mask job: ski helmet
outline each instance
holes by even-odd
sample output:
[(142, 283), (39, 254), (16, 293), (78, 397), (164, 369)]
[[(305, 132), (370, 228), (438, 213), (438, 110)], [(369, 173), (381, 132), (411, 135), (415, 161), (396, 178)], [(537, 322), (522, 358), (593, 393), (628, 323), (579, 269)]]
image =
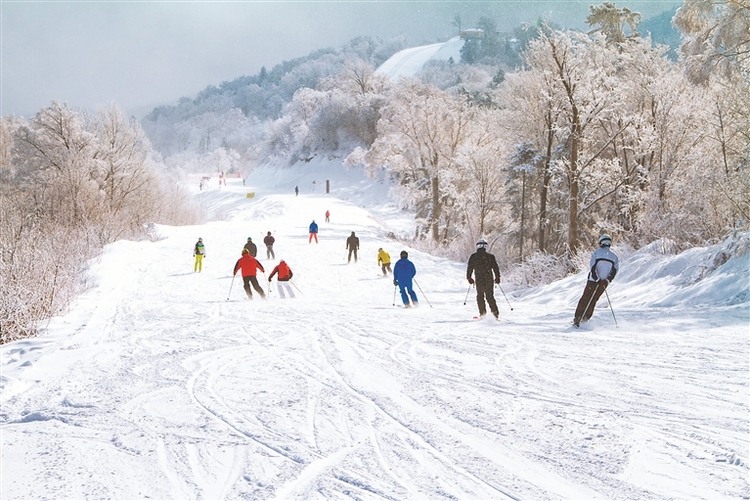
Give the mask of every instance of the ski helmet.
[(612, 238), (608, 235), (607, 234), (603, 234), (599, 239), (599, 245), (608, 247), (611, 246), (612, 242)]
[(400, 252), (400, 257), (403, 258), (407, 258), (408, 256), (408, 252), (404, 250)]
[(487, 249), (488, 245), (488, 242), (484, 239), (479, 239), (476, 243), (477, 248), (480, 248)]

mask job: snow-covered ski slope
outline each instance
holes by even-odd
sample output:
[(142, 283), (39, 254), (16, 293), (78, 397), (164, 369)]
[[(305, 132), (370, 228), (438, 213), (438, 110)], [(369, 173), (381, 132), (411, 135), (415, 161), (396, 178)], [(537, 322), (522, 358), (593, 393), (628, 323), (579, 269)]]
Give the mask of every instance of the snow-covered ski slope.
[(386, 75), (394, 80), (400, 77), (412, 77), (418, 73), (429, 60), (448, 60), (452, 58), (456, 63), (460, 61), (460, 50), (464, 42), (459, 36), (455, 36), (446, 42), (414, 47), (402, 50), (395, 54), (378, 67), (376, 71)]
[[(0, 499), (5, 499), (600, 499), (748, 499), (748, 357), (748, 238), (672, 256), (653, 246), (623, 259), (620, 275), (609, 289), (619, 327), (602, 299), (592, 321), (579, 330), (568, 326), (586, 275), (580, 274), (539, 289), (521, 292), (504, 285), (513, 311), (498, 290), (501, 321), (470, 321), (477, 310), (471, 294), (466, 306), (464, 266), (402, 246), (385, 236), (409, 231), (409, 217), (384, 203), (385, 185), (317, 165), (280, 171), (258, 170), (243, 187), (238, 179), (196, 194), (196, 201), (224, 220), (193, 227), (158, 227), (161, 240), (113, 243), (90, 269), (94, 286), (64, 316), (53, 319), (37, 338), (0, 346), (2, 380)], [(232, 283), (232, 268), (248, 235), (259, 245), (259, 256), (266, 258), (261, 241), (267, 231), (275, 232), (277, 257), (290, 263), (298, 291), (296, 299), (280, 299), (273, 284), (268, 301), (245, 299), (239, 278)], [(379, 276), (375, 255), (381, 245), (395, 258), (405, 247), (417, 268), (421, 306), (415, 310), (395, 307), (392, 280)], [(346, 264), (345, 240), (352, 230), (361, 238), (360, 262)], [(192, 246), (202, 236), (207, 250), (203, 273), (193, 273)], [(308, 244), (307, 227), (314, 218), (320, 225), (320, 244)], [(261, 259), (268, 273), (279, 262)], [(324, 194), (325, 178), (332, 180), (332, 194)]]

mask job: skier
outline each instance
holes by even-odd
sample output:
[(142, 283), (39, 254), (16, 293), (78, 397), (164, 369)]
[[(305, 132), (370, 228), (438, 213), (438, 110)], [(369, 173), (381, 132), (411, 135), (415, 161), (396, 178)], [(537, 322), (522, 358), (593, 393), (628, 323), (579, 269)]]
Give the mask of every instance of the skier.
[[(496, 319), (500, 317), (494, 294), (494, 284), (500, 284), (500, 276), (499, 267), (497, 262), (495, 256), (487, 251), (488, 242), (483, 239), (479, 239), (476, 244), (476, 252), (471, 255), (468, 261), (466, 275), (468, 282), (476, 285), (477, 297), (477, 302), (480, 318), (485, 316), (487, 312), (485, 301), (489, 304), (490, 310)], [(476, 278), (471, 278), (473, 273)]]
[(235, 276), (241, 268), (244, 289), (249, 299), (253, 299), (251, 287), (257, 291), (261, 298), (265, 299), (265, 295), (256, 278), (257, 270), (264, 272), (264, 269), (260, 263), (249, 253), (248, 249), (243, 248), (241, 257), (236, 263), (233, 273)]
[(274, 276), (278, 273), (277, 286), (280, 297), (285, 299), (285, 290), (291, 299), (295, 297), (295, 296), (289, 282), (293, 276), (293, 272), (284, 260), (280, 260), (279, 264), (273, 269), (268, 279), (269, 284), (271, 283)]
[(298, 196), (299, 192), (299, 190), (298, 186), (295, 186), (295, 196)]
[(314, 238), (316, 242), (316, 244), (318, 243), (318, 239), (317, 235), (318, 231), (318, 226), (315, 222), (314, 220), (313, 220), (309, 227), (309, 242), (307, 243), (311, 243), (312, 239)]
[(202, 238), (199, 238), (194, 247), (193, 255), (195, 258), (194, 268), (194, 272), (202, 272), (202, 261), (205, 256), (205, 247), (203, 243)]
[(619, 258), (610, 248), (612, 241), (610, 235), (604, 234), (599, 239), (599, 249), (595, 250), (590, 259), (590, 270), (585, 288), (576, 308), (574, 316), (573, 325), (579, 327), (581, 322), (588, 321), (592, 316), (597, 301), (604, 292), (608, 285), (615, 277), (619, 269)]
[(380, 266), (384, 276), (387, 276), (391, 271), (391, 261), (390, 256), (383, 248), (379, 248), (377, 257), (378, 261), (378, 265)]
[(330, 222), (330, 211), (328, 210), (326, 210), (325, 217), (325, 222), (328, 223)]
[(257, 245), (252, 242), (252, 238), (248, 236), (246, 244), (242, 247), (248, 250), (250, 255), (254, 258), (257, 256)]
[(352, 253), (354, 256), (355, 264), (358, 259), (357, 253), (359, 248), (359, 238), (355, 236), (355, 232), (353, 230), (349, 236), (346, 241), (346, 247), (348, 250), (348, 259), (347, 263), (351, 261)]
[(273, 246), (275, 242), (275, 239), (270, 231), (268, 231), (266, 236), (265, 236), (263, 241), (266, 246), (267, 252), (267, 259), (275, 258), (275, 254), (273, 250)]
[[(408, 253), (405, 251), (401, 251), (399, 261), (396, 262), (393, 269), (393, 285), (399, 287), (402, 300), (405, 307), (418, 306), (418, 299), (413, 287), (413, 279), (416, 274), (416, 269), (414, 265), (408, 258)], [(411, 305), (408, 298), (411, 298)]]

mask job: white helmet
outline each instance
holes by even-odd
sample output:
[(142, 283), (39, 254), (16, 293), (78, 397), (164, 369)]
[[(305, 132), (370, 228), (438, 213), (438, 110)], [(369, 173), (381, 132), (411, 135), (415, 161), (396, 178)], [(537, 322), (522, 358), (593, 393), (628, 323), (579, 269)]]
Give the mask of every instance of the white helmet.
[(484, 239), (479, 239), (476, 244), (476, 247), (486, 249), (488, 246), (488, 242)]
[(599, 245), (608, 247), (611, 246), (612, 242), (612, 238), (608, 235), (607, 234), (603, 234), (599, 239)]

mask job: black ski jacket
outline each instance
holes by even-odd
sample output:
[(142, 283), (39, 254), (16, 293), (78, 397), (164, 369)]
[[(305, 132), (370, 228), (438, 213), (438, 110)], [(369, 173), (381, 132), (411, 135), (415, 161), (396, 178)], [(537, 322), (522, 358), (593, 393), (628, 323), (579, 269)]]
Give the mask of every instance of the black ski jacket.
[(475, 253), (471, 255), (468, 261), (466, 277), (467, 279), (471, 278), (473, 272), (475, 276), (475, 282), (478, 284), (490, 284), (500, 277), (499, 267), (494, 255), (488, 252), (484, 249), (480, 248)]
[(358, 250), (359, 248), (359, 238), (355, 236), (351, 236), (347, 238), (346, 244), (346, 248), (349, 249), (354, 250)]

